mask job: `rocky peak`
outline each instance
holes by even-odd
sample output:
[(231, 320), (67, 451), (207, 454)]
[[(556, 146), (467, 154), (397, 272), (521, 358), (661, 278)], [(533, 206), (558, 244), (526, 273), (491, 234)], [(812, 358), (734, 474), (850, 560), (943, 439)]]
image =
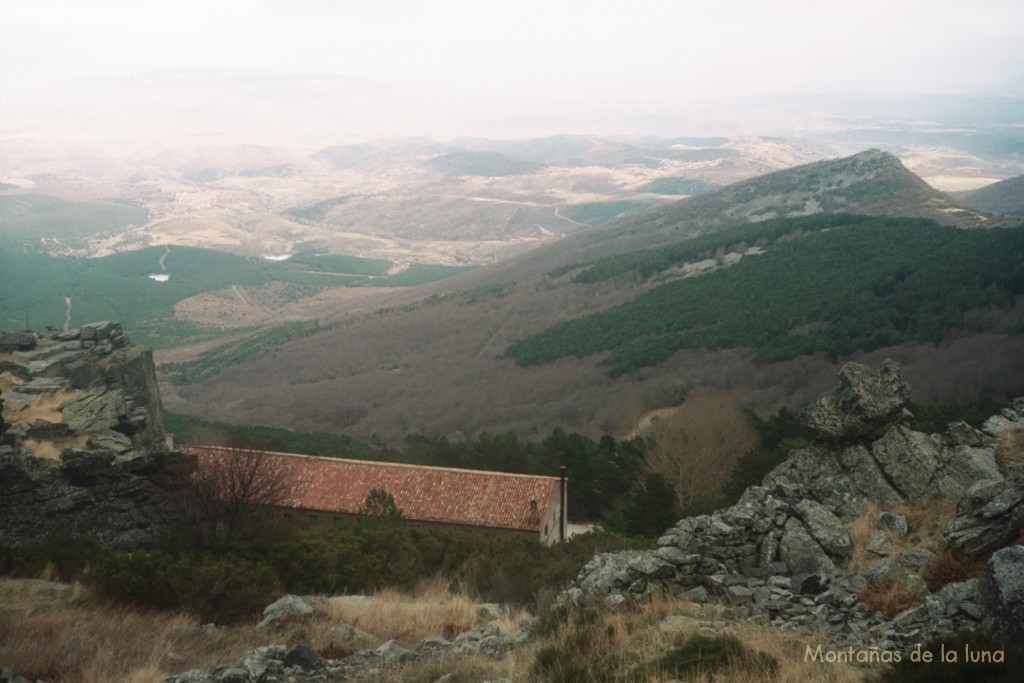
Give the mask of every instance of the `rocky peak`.
[(825, 442), (850, 442), (865, 438), (879, 437), (888, 427), (906, 417), (905, 408), (910, 396), (910, 387), (902, 378), (899, 366), (893, 360), (885, 360), (876, 372), (856, 363), (845, 364), (839, 374), (839, 385), (835, 390), (820, 397), (805, 408), (802, 414), (802, 423), (817, 440)]
[(0, 387), (4, 392), (0, 407), (0, 540), (3, 544), (39, 541), (57, 536), (88, 538), (111, 546), (129, 547), (144, 544), (171, 529), (178, 520), (177, 498), (195, 469), (195, 459), (169, 451), (163, 428), (162, 413), (151, 350), (131, 345), (118, 324), (100, 321), (64, 333), (0, 335)]

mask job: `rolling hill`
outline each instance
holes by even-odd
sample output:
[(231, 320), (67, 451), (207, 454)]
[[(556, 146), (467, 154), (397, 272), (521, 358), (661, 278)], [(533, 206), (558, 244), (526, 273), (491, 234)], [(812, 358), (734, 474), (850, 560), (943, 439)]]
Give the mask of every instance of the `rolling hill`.
[(967, 205), (982, 211), (987, 211), (1011, 215), (1024, 216), (1024, 176), (1015, 176), (977, 190), (960, 194), (959, 196)]
[[(275, 330), (215, 349), (186, 363), (165, 366), (165, 403), (173, 410), (228, 421), (339, 431), (361, 438), (400, 439), (409, 434), (464, 436), (511, 429), (528, 438), (559, 426), (592, 434), (627, 432), (645, 411), (678, 403), (693, 388), (718, 387), (758, 410), (797, 405), (831, 383), (838, 364), (849, 358), (870, 362), (896, 357), (922, 400), (951, 400), (985, 391), (996, 394), (1024, 392), (1024, 283), (1020, 220), (974, 212), (926, 185), (888, 154), (870, 151), (847, 158), (801, 166), (630, 215), (581, 232), (530, 253), (425, 287), (427, 298), (370, 314), (322, 319), (315, 327), (283, 335)], [(531, 362), (517, 356), (516, 345), (588, 321), (575, 332), (587, 343)], [(631, 349), (649, 354), (644, 362), (617, 364), (614, 355)], [(608, 277), (579, 277), (618, 259)], [(621, 343), (592, 344), (608, 333), (622, 337)], [(956, 230), (951, 227), (1004, 226), (1004, 230)], [(644, 270), (653, 253), (662, 265)], [(684, 342), (663, 346), (664, 337)]]

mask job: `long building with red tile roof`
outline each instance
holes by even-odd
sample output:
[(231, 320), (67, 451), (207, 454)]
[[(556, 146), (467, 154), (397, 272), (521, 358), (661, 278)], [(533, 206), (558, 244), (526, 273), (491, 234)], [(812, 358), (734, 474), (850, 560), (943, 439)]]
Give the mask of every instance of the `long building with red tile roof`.
[(553, 477), (380, 462), (208, 446), (181, 446), (177, 450), (197, 457), (199, 474), (226, 465), (234, 459), (259, 459), (261, 468), (285, 483), (274, 506), (291, 518), (313, 525), (336, 525), (359, 512), (371, 490), (382, 489), (391, 495), (406, 522), (530, 534), (547, 545), (562, 540), (566, 521), (562, 479)]

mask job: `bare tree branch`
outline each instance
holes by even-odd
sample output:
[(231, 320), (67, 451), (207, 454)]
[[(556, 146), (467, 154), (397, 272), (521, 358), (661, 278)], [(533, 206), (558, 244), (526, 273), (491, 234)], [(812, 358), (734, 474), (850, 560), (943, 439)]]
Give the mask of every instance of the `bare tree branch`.
[(291, 496), (293, 485), (290, 469), (281, 458), (273, 454), (237, 449), (219, 449), (208, 451), (199, 457), (199, 466), (194, 476), (189, 496), (187, 517), (200, 541), (205, 544), (236, 542), (259, 530), (269, 508), (285, 505)]
[(679, 504), (685, 507), (701, 495), (720, 491), (740, 458), (757, 444), (758, 436), (756, 430), (739, 405), (721, 392), (701, 392), (695, 394), (668, 416), (651, 424), (652, 446), (644, 453), (648, 470), (663, 475), (676, 491)]

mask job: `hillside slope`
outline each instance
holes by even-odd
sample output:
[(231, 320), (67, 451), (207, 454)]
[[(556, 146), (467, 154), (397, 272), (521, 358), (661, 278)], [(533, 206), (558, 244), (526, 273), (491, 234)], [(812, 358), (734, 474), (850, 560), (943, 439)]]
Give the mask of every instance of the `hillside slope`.
[(980, 189), (958, 195), (967, 205), (980, 210), (1012, 215), (1024, 215), (1024, 176), (1015, 176), (1001, 181)]
[(723, 229), (728, 226), (777, 218), (841, 212), (855, 214), (930, 218), (942, 224), (963, 227), (991, 227), (1020, 224), (1017, 220), (988, 215), (969, 209), (949, 196), (936, 190), (905, 168), (897, 157), (878, 150), (869, 150), (849, 157), (812, 163), (764, 175), (651, 209), (565, 238), (556, 243), (513, 259), (479, 276), (493, 278), (502, 270), (511, 277), (540, 273), (559, 266), (591, 260), (626, 251), (652, 247)]
[[(799, 167), (629, 217), (566, 239), (523, 257), (455, 277), (432, 286), (432, 298), (372, 315), (322, 320), (318, 326), (210, 354), (185, 367), (166, 367), (169, 380), (193, 382), (182, 386), (164, 382), (168, 408), (220, 420), (337, 431), (364, 438), (400, 439), (407, 434), (466, 436), (511, 429), (527, 437), (561, 426), (595, 435), (604, 432), (625, 434), (646, 410), (675, 404), (693, 388), (714, 387), (729, 391), (753, 408), (770, 410), (797, 405), (828, 385), (838, 363), (850, 358), (870, 363), (891, 356), (900, 362), (921, 400), (948, 400), (986, 391), (996, 394), (1024, 391), (1024, 340), (1017, 330), (1024, 305), (1013, 284), (998, 297), (978, 303), (957, 300), (936, 344), (900, 330), (865, 346), (855, 339), (830, 355), (811, 345), (800, 353), (770, 362), (755, 359), (757, 345), (741, 339), (683, 345), (658, 358), (655, 364), (610, 378), (601, 353), (571, 351), (543, 365), (520, 367), (504, 354), (512, 344), (555, 325), (633, 302), (671, 279), (700, 273), (699, 260), (711, 261), (708, 269), (723, 280), (750, 273), (748, 296), (739, 291), (727, 305), (742, 310), (779, 285), (742, 266), (751, 243), (731, 239), (729, 229), (758, 231), (789, 219), (749, 224), (749, 220), (841, 210), (878, 216), (910, 215), (968, 227), (1013, 223), (967, 210), (910, 174), (894, 157), (873, 151), (845, 159)], [(671, 245), (695, 234), (725, 237), (710, 253), (672, 266), (679, 271), (647, 277), (635, 273), (587, 282), (548, 274), (556, 266), (583, 266), (603, 255)], [(909, 243), (892, 267), (850, 270), (859, 289), (853, 300), (886, 298), (921, 265), (921, 257)], [(782, 327), (813, 339), (822, 312), (803, 313)], [(895, 294), (894, 305), (925, 310), (929, 294), (917, 290), (910, 299)], [(800, 291), (819, 298), (818, 311), (826, 309), (833, 291), (809, 286)], [(847, 249), (823, 230), (821, 249)], [(961, 276), (952, 272), (943, 286), (956, 290)], [(870, 261), (873, 253), (868, 243), (858, 259)], [(800, 271), (800, 262), (789, 262), (781, 272)], [(985, 312), (964, 311), (964, 306), (990, 306)]]

